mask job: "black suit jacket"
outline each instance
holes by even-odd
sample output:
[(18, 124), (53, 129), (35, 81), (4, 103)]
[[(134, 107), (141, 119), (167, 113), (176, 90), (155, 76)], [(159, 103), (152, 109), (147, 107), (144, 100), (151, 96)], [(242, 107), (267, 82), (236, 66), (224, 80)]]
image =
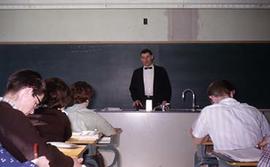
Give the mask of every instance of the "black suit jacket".
[[(163, 67), (157, 66), (155, 64), (154, 69), (154, 80), (153, 101), (154, 105), (162, 104), (160, 103), (164, 100), (165, 100), (169, 102), (171, 98), (171, 87), (168, 75), (166, 71)], [(143, 103), (145, 100), (144, 84), (143, 77), (143, 67), (136, 69), (133, 73), (131, 81), (129, 91), (130, 89), (131, 96), (133, 101), (137, 100), (141, 100)]]

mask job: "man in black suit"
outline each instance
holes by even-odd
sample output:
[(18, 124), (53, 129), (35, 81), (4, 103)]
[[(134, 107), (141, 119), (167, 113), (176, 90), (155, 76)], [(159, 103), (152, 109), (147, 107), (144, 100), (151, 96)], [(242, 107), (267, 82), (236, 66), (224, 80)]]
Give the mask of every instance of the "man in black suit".
[(143, 67), (136, 69), (133, 73), (129, 90), (130, 90), (131, 96), (133, 101), (133, 105), (136, 109), (145, 108), (145, 102), (147, 99), (151, 99), (153, 103), (153, 107), (163, 104), (169, 103), (171, 96), (171, 87), (170, 83), (169, 78), (165, 69), (162, 67), (155, 65), (154, 64), (154, 57), (151, 50), (147, 49), (145, 49), (141, 51), (141, 53), (140, 58), (143, 65)]

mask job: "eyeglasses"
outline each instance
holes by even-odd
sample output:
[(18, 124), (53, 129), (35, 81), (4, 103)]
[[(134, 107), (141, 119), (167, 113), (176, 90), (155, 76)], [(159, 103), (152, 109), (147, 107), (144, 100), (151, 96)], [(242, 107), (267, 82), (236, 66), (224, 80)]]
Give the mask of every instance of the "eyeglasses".
[(38, 100), (38, 103), (35, 103), (35, 108), (41, 107), (40, 106), (41, 102), (40, 98), (36, 95), (32, 95)]

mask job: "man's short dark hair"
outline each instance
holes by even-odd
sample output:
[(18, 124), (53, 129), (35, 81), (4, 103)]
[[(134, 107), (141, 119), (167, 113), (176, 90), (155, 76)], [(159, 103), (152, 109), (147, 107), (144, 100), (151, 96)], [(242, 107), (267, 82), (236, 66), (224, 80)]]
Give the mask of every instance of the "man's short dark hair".
[(43, 95), (45, 91), (46, 87), (41, 75), (37, 72), (32, 70), (27, 69), (23, 69), (15, 72), (9, 76), (6, 89), (6, 93), (11, 92), (15, 93), (24, 88), (28, 87), (33, 88), (33, 95)]
[(147, 49), (143, 49), (140, 54), (141, 55), (146, 53), (150, 53), (148, 54), (152, 55), (152, 51), (150, 49), (146, 48)]
[(210, 96), (219, 96), (230, 95), (231, 92), (236, 90), (235, 89), (235, 88), (229, 81), (225, 80), (219, 80), (212, 82), (209, 86), (207, 92), (209, 97)]
[(91, 99), (93, 97), (94, 93), (94, 91), (91, 85), (84, 81), (79, 81), (75, 82), (75, 83), (71, 85), (71, 90), (73, 98), (73, 100), (74, 104), (78, 104), (86, 102), (86, 101)]
[(68, 85), (61, 79), (59, 78), (50, 78), (45, 80), (46, 84), (46, 91), (42, 104), (43, 105), (47, 107), (56, 109), (65, 107), (72, 102), (71, 92)]

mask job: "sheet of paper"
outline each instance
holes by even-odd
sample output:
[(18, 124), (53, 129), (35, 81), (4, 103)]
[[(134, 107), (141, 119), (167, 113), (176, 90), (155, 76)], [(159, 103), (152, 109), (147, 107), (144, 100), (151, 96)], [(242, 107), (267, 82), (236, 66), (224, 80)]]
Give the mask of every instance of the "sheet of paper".
[(73, 132), (72, 135), (71, 139), (72, 138), (78, 140), (95, 140), (99, 139), (100, 136), (98, 132), (96, 131), (83, 131), (81, 132)]
[(245, 162), (254, 162), (259, 161), (262, 151), (256, 148), (246, 148), (248, 149), (231, 150), (215, 150), (215, 152), (220, 153), (236, 161)]
[(102, 137), (99, 142), (99, 143), (103, 144), (107, 144), (111, 142), (111, 137)]

